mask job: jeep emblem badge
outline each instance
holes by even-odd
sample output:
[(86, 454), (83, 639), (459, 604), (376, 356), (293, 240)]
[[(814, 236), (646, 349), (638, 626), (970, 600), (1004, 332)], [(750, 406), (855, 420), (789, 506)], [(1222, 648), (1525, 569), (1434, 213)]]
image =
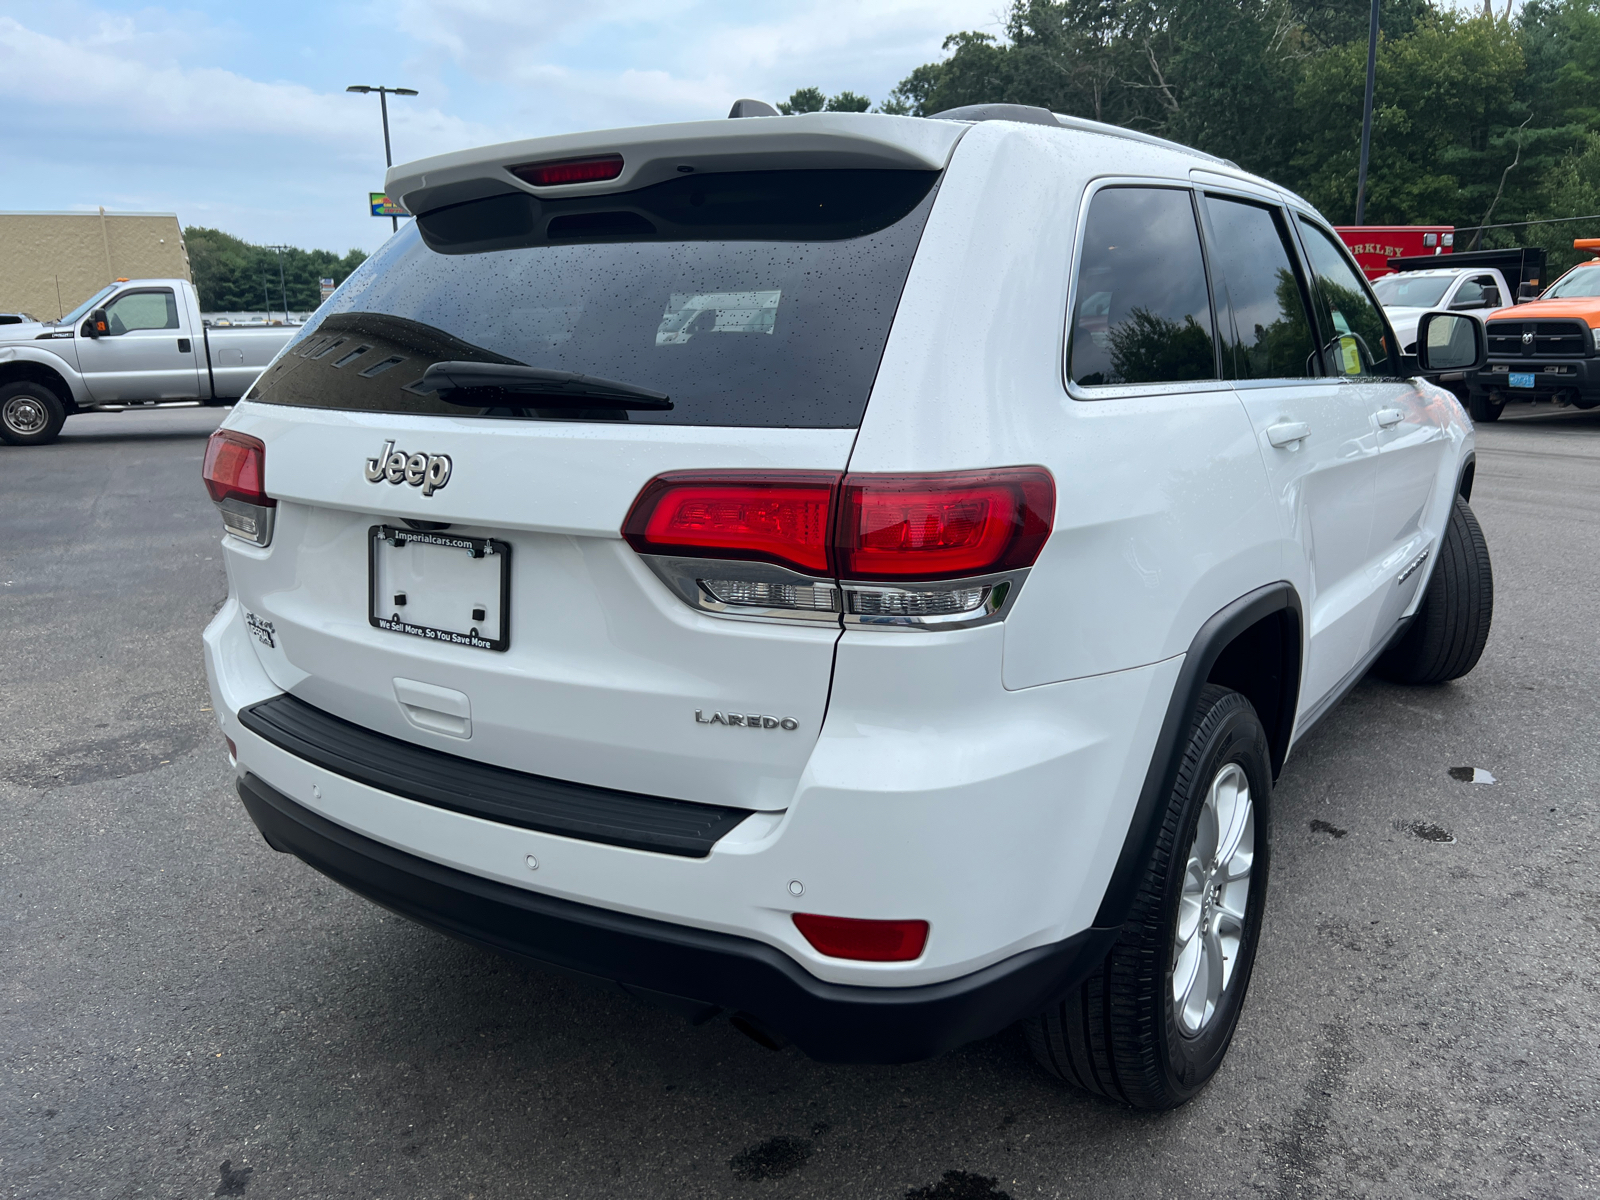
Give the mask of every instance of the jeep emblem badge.
[(385, 481), (395, 486), (403, 482), (415, 487), (420, 487), (424, 496), (430, 496), (449, 482), (453, 463), (448, 455), (409, 453), (396, 450), (394, 441), (388, 440), (378, 456), (366, 460), (364, 473), (367, 481), (374, 483)]

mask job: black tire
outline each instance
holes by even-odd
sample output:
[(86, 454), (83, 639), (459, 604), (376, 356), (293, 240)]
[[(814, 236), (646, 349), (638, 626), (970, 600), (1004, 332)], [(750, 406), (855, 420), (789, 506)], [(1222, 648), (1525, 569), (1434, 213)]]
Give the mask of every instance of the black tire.
[(1505, 398), (1498, 393), (1491, 394), (1481, 390), (1472, 390), (1469, 395), (1469, 411), (1474, 423), (1485, 423), (1497, 421), (1502, 414), (1506, 403)]
[[(1252, 705), (1242, 694), (1208, 684), (1201, 691), (1178, 776), (1163, 817), (1155, 850), (1146, 866), (1121, 934), (1103, 963), (1062, 1001), (1024, 1024), (1028, 1042), (1037, 1060), (1048, 1072), (1084, 1090), (1141, 1110), (1173, 1109), (1193, 1097), (1217, 1071), (1231, 1042), (1252, 970), (1263, 911), (1269, 863), (1271, 765), (1267, 737)], [(1184, 1031), (1174, 996), (1175, 940), (1190, 858), (1212, 784), (1235, 764), (1248, 782), (1253, 819), (1253, 863), (1249, 866), (1237, 949), (1209, 1018), (1192, 1033)]]
[(53, 441), (58, 437), (67, 415), (65, 404), (55, 392), (46, 386), (32, 381), (22, 381), (0, 387), (0, 440), (15, 445), (42, 445)]
[(1408, 631), (1381, 656), (1374, 672), (1394, 682), (1411, 685), (1438, 684), (1464, 676), (1477, 665), (1489, 636), (1493, 613), (1493, 581), (1491, 561), (1484, 535), (1466, 500), (1456, 495), (1427, 591)]

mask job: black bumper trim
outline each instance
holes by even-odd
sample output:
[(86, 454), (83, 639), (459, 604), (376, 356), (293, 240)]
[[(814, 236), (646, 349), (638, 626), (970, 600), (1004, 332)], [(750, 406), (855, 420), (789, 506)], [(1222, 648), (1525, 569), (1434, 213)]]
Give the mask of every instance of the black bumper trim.
[(240, 710), (239, 720), (245, 728), (293, 754), (337, 774), (414, 801), (518, 827), (588, 841), (687, 857), (706, 857), (714, 844), (748, 816), (750, 810), (639, 794), (550, 778), (483, 763), (403, 741), (348, 722), (285, 693)]
[(1052, 1004), (1078, 983), (1102, 960), (1119, 931), (1092, 928), (1059, 942), (1031, 949), (956, 980), (912, 987), (880, 988), (832, 984), (817, 979), (779, 949), (752, 939), (626, 914), (536, 893), (437, 864), (369, 839), (304, 808), (254, 775), (245, 774), (237, 786), (246, 809), (271, 846), (292, 853), (354, 892), (417, 922), (520, 960), (749, 1014), (820, 1061), (885, 1063), (917, 1061), (985, 1037)]

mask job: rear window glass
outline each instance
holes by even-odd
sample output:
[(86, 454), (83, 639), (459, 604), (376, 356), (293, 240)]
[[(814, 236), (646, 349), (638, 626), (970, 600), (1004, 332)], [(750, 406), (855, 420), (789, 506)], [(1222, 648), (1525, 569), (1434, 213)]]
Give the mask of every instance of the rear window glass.
[[(840, 170), (695, 174), (627, 193), (548, 201), (521, 194), (490, 197), (422, 215), (358, 269), (254, 387), (248, 398), (268, 403), (367, 411), (764, 427), (852, 427), (859, 424), (932, 199), (936, 172)], [(513, 364), (584, 375), (668, 395), (669, 411), (539, 408), (526, 395), (429, 392), (421, 384), (425, 369), (443, 361)], [(445, 401), (445, 395), (474, 402), (466, 407)]]
[(1426, 308), (1438, 305), (1455, 276), (1411, 276), (1399, 273), (1373, 280), (1372, 287), (1380, 303), (1389, 307), (1419, 307)]

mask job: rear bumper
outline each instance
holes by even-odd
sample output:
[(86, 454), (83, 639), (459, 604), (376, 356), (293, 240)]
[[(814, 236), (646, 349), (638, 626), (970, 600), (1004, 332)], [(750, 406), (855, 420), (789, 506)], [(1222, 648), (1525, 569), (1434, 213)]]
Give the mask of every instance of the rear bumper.
[(956, 979), (912, 987), (865, 987), (829, 983), (813, 977), (779, 949), (752, 939), (622, 913), (518, 888), (451, 868), (374, 841), (312, 812), (248, 772), (237, 785), (246, 809), (270, 845), (297, 856), (346, 887), (412, 920), (524, 961), (747, 1014), (821, 1061), (900, 1063), (925, 1058), (992, 1034), (1019, 1019), (1040, 1011), (1084, 978), (1106, 954), (1118, 931), (1090, 928), (1053, 944), (1038, 946)]

